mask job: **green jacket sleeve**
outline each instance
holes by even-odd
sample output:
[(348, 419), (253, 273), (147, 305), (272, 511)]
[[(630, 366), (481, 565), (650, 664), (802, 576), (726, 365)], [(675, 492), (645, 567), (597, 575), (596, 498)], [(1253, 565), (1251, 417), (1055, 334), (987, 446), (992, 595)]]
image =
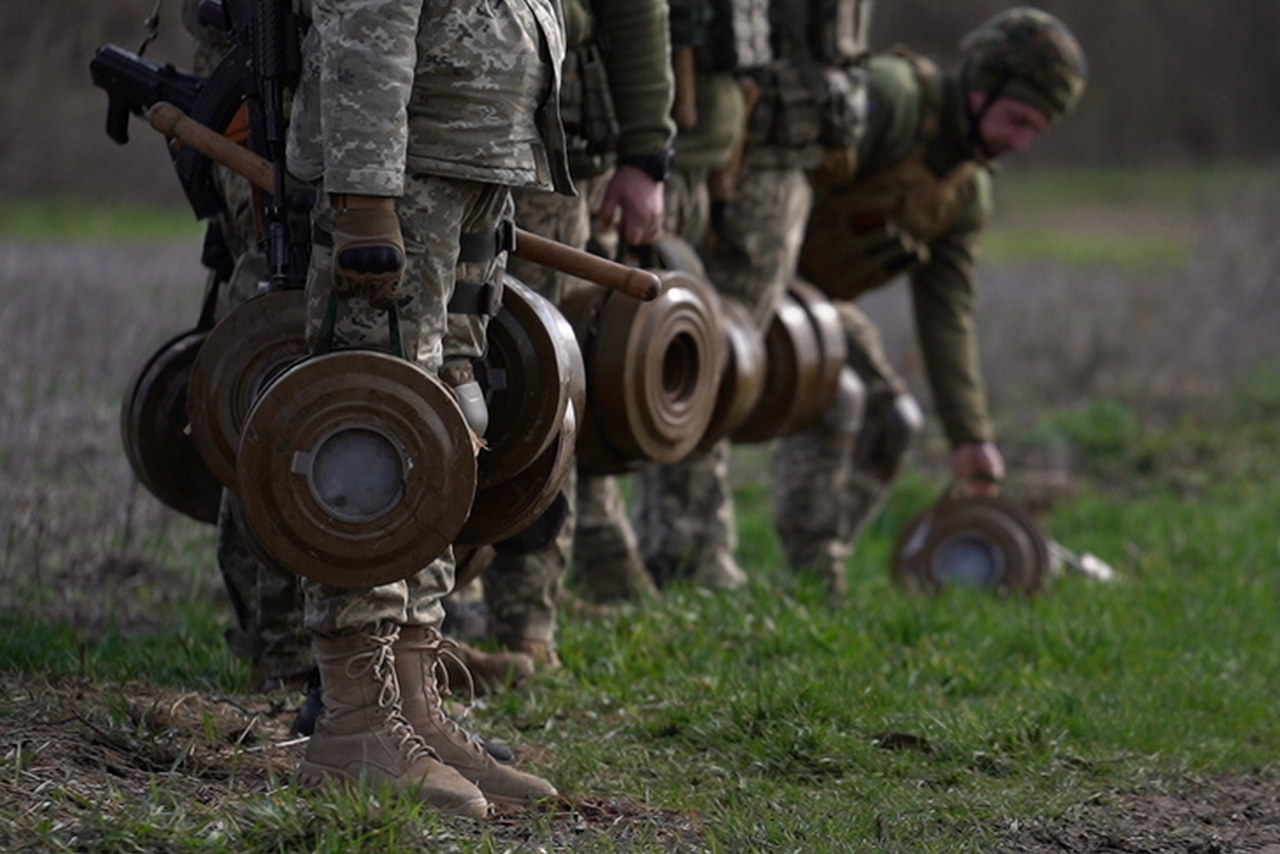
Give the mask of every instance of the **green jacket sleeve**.
[(647, 154), (671, 147), (675, 132), (671, 111), (673, 92), (667, 4), (665, 0), (597, 0), (593, 4), (598, 39), (605, 62), (620, 129), (617, 154), (622, 157)]
[(977, 328), (975, 315), (977, 296), (973, 278), (977, 241), (985, 206), (975, 200), (970, 212), (950, 231), (932, 243), (930, 261), (912, 276), (912, 295), (917, 333), (936, 410), (947, 438), (953, 447), (965, 441), (994, 439), (994, 430), (989, 414), (986, 390), (981, 368)]

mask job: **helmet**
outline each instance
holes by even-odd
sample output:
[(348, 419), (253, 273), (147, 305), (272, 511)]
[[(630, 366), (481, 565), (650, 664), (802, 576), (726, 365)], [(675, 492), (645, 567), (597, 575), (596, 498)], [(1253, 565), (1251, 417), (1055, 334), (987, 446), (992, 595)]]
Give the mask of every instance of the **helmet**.
[(1069, 28), (1059, 19), (1041, 10), (1026, 6), (1011, 8), (995, 15), (963, 38), (959, 44), (964, 56), (960, 76), (968, 90), (998, 92), (998, 97), (1010, 97), (1029, 103), (1053, 118), (1069, 113), (1083, 93), (1088, 75), (1087, 62), (1079, 43)]

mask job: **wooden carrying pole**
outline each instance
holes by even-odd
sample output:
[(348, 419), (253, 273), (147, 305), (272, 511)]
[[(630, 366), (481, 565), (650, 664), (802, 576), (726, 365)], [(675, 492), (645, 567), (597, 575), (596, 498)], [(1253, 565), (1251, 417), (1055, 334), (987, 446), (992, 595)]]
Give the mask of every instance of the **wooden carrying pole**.
[[(647, 301), (657, 298), (662, 290), (662, 283), (658, 276), (650, 271), (621, 264), (521, 229), (516, 229), (516, 243), (513, 254), (531, 262), (582, 278), (640, 300)], [(153, 128), (166, 136), (188, 145), (245, 177), (255, 186), (270, 194), (274, 192), (274, 176), (271, 162), (210, 128), (192, 119), (178, 108), (165, 102), (158, 102), (148, 110), (147, 118)]]

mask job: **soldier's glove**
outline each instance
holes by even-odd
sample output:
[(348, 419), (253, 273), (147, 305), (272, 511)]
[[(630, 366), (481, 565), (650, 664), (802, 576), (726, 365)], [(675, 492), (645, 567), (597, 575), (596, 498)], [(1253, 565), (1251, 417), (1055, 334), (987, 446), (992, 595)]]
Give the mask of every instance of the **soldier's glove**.
[(357, 295), (366, 297), (374, 308), (384, 309), (391, 307), (399, 294), (398, 288), (405, 262), (405, 252), (394, 198), (347, 194), (335, 194), (331, 200), (336, 213), (334, 232), (333, 282), (335, 294), (342, 299)]

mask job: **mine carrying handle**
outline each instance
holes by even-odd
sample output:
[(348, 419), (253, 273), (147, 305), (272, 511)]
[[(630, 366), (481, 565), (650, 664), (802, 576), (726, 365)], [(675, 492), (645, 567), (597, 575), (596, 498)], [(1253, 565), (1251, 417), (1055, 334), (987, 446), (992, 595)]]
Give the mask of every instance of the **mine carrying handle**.
[[(525, 260), (585, 279), (642, 301), (651, 301), (661, 295), (662, 280), (653, 272), (619, 263), (521, 229), (516, 229), (516, 244), (511, 253)], [(165, 102), (158, 102), (147, 111), (147, 119), (152, 127), (167, 137), (179, 140), (245, 177), (255, 186), (268, 193), (273, 193), (275, 188), (273, 168), (271, 162), (191, 118), (178, 108)]]

